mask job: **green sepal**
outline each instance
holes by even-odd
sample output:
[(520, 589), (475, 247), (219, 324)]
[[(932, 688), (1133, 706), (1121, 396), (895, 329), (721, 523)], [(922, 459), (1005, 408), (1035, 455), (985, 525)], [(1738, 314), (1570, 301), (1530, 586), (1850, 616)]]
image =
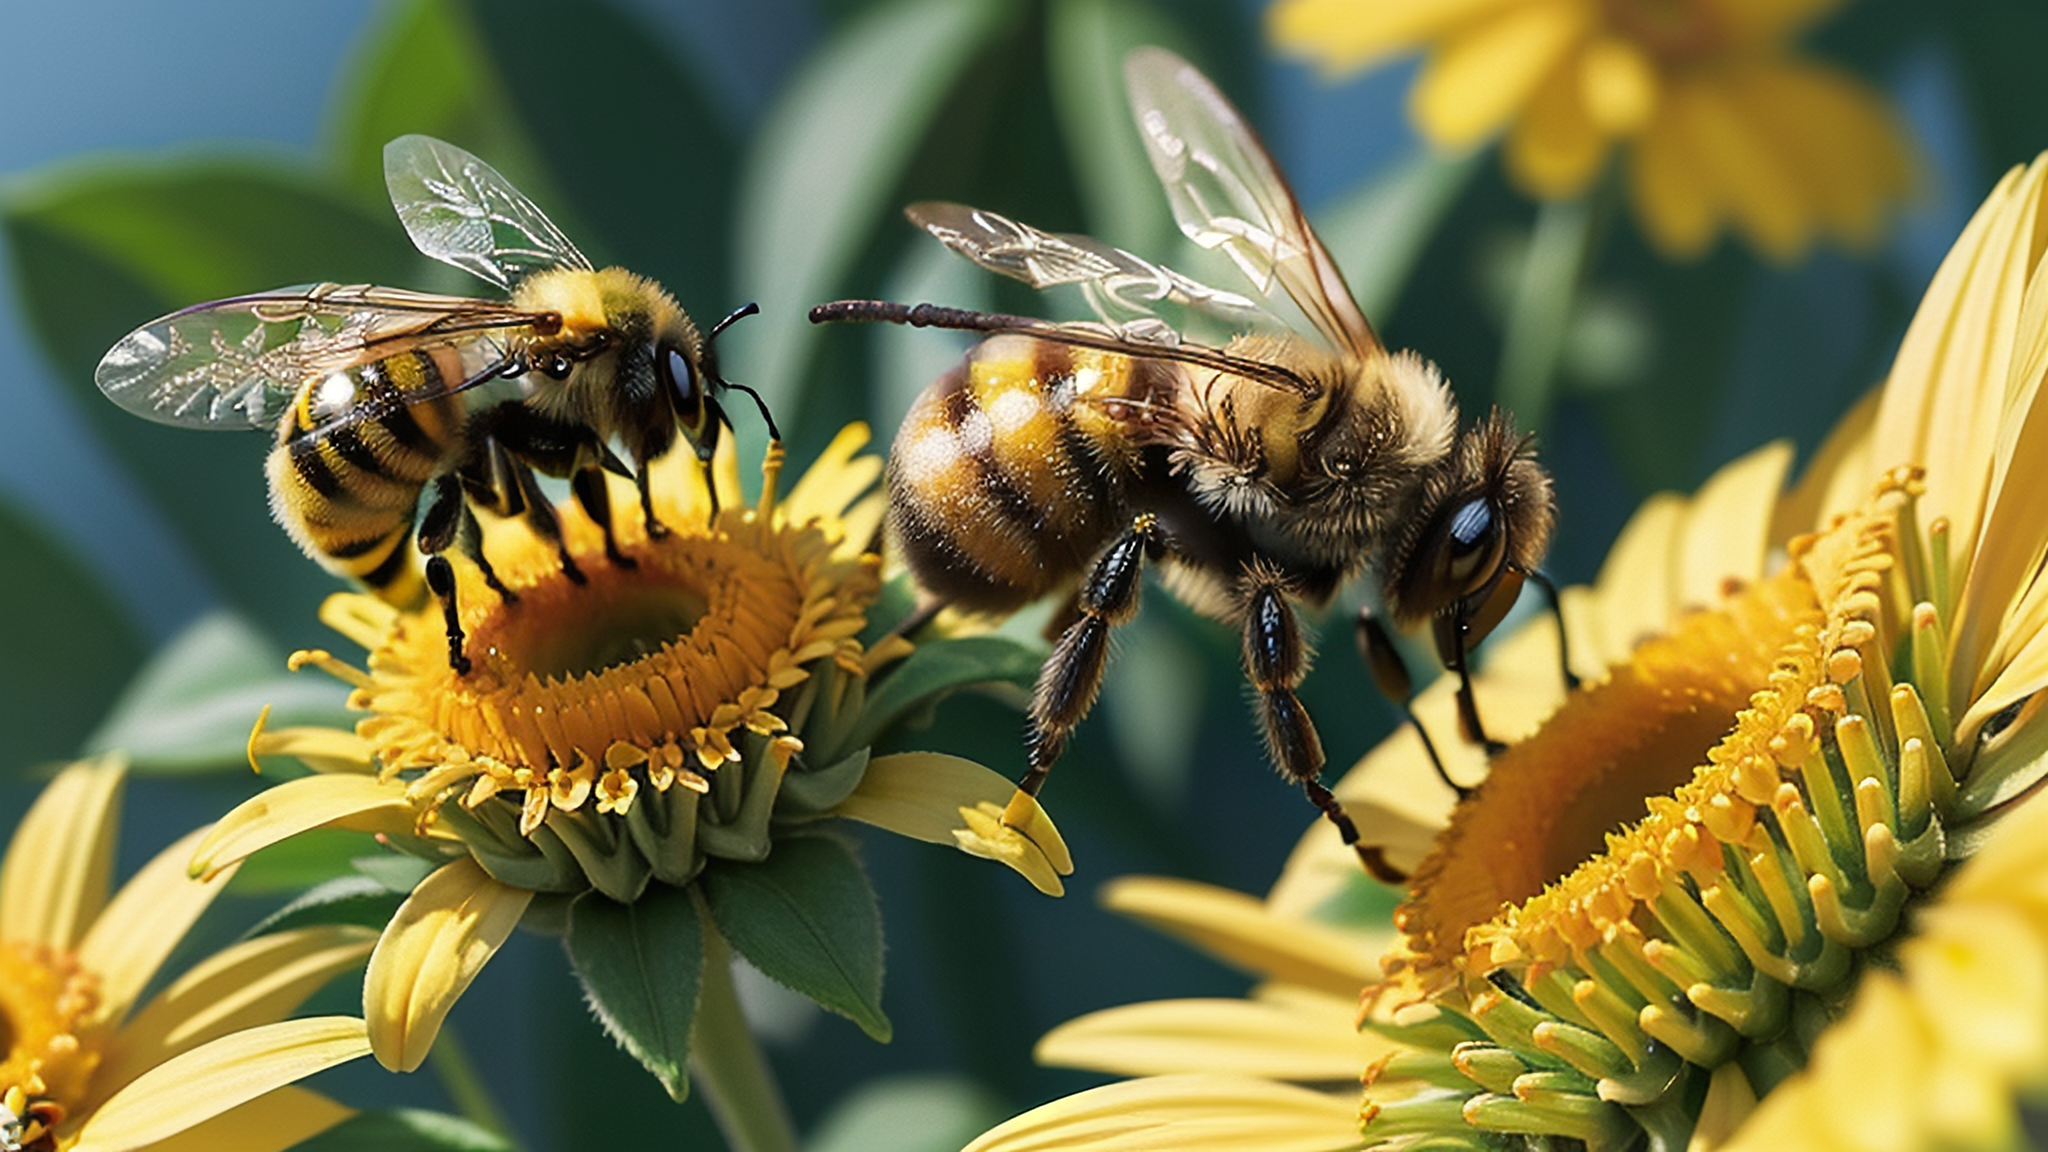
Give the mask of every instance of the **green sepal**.
[(893, 1032), (881, 1005), (883, 977), (883, 934), (877, 897), (851, 848), (835, 837), (807, 835), (783, 837), (768, 860), (752, 865), (714, 859), (699, 882), (717, 929), (750, 964), (767, 976), (857, 1023), (871, 1038), (886, 1042)]
[(592, 818), (581, 812), (553, 812), (543, 826), (555, 832), (569, 852), (573, 854), (584, 876), (596, 890), (621, 903), (632, 903), (641, 896), (651, 876), (651, 866), (628, 835), (623, 834), (609, 817)]
[(865, 774), (870, 757), (869, 749), (862, 747), (830, 766), (813, 770), (792, 770), (784, 776), (776, 810), (777, 820), (819, 816), (829, 813), (857, 789)]
[(516, 808), (494, 797), (472, 810), (457, 804), (443, 804), (438, 818), (462, 840), (470, 855), (494, 879), (509, 886), (539, 892), (574, 892), (589, 885), (577, 858), (546, 823), (536, 829), (532, 838), (517, 835)]
[(1043, 654), (1007, 638), (984, 636), (925, 643), (870, 686), (862, 716), (845, 743), (852, 747), (870, 747), (885, 729), (918, 708), (931, 706), (942, 696), (967, 685), (987, 683), (1032, 684), (1044, 660)]
[(768, 755), (766, 738), (747, 732), (740, 743), (741, 761), (724, 766), (711, 774), (710, 806), (700, 804), (696, 843), (707, 856), (750, 862), (765, 859), (772, 847), (769, 831), (777, 800), (786, 771)]
[(298, 675), (287, 670), (284, 655), (244, 618), (228, 612), (215, 612), (190, 625), (145, 663), (86, 744), (87, 752), (127, 749), (132, 766), (139, 772), (167, 774), (246, 769), (249, 734), (263, 708), (271, 708), (266, 727), (323, 726), (352, 731), (355, 719), (346, 708), (347, 686), (323, 675)]
[(692, 880), (704, 866), (705, 854), (696, 843), (701, 795), (677, 784), (663, 793), (644, 787), (626, 814), (626, 826), (633, 843), (650, 863), (654, 877), (664, 883), (680, 887)]
[(311, 888), (282, 908), (263, 919), (245, 933), (246, 939), (274, 932), (321, 925), (348, 924), (381, 930), (394, 916), (405, 898), (405, 893), (392, 891), (386, 884), (369, 876), (355, 875), (335, 879)]
[(589, 1003), (608, 1035), (658, 1079), (675, 1101), (687, 1098), (691, 1029), (697, 1008), (705, 958), (704, 928), (697, 903), (686, 889), (653, 884), (637, 901), (623, 905), (593, 891), (577, 898), (570, 906), (567, 951)]

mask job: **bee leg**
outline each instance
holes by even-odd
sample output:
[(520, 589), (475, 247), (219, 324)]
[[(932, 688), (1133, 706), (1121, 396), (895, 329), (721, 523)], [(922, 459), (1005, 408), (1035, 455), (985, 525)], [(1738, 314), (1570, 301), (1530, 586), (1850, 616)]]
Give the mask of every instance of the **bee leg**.
[(445, 556), (437, 553), (429, 556), (426, 565), (426, 579), (430, 589), (442, 605), (449, 646), (449, 661), (451, 669), (459, 675), (467, 675), (473, 667), (463, 651), (465, 636), (461, 627), (456, 602), (456, 583), (452, 566)]
[(602, 531), (606, 556), (613, 565), (628, 569), (637, 567), (637, 561), (621, 552), (617, 544), (612, 521), (610, 500), (602, 469), (595, 466), (577, 468), (571, 477), (571, 488), (579, 504)]
[(424, 553), (438, 557), (452, 545), (477, 566), (487, 586), (506, 603), (517, 603), (518, 595), (504, 585), (483, 553), (481, 527), (467, 499), (461, 481), (454, 473), (443, 473), (435, 479), (430, 500), (419, 525), (419, 548)]
[(539, 489), (537, 480), (531, 468), (515, 461), (512, 470), (513, 481), (521, 492), (524, 506), (523, 519), (533, 533), (555, 545), (564, 576), (578, 585), (587, 583), (587, 577), (576, 563), (562, 535), (559, 520), (544, 494)]
[(1561, 607), (1561, 601), (1557, 587), (1551, 579), (1539, 572), (1530, 572), (1526, 578), (1537, 585), (1545, 595), (1548, 608), (1557, 625), (1561, 679), (1568, 692), (1580, 686), (1580, 679), (1572, 670), (1569, 655), (1569, 642)]
[(1489, 737), (1480, 718), (1472, 685), (1470, 665), (1470, 619), (1462, 602), (1436, 617), (1434, 623), (1435, 641), (1439, 656), (1446, 669), (1458, 675), (1456, 698), (1461, 732), (1469, 742), (1481, 745), (1490, 757), (1505, 751), (1506, 745)]
[(1336, 829), (1344, 845), (1354, 851), (1367, 871), (1382, 881), (1396, 882), (1403, 876), (1389, 866), (1377, 849), (1363, 844), (1354, 821), (1319, 778), (1327, 760), (1312, 719), (1295, 691), (1306, 674), (1309, 656), (1300, 635), (1297, 616), (1280, 581), (1271, 573), (1255, 567), (1246, 573), (1243, 660), (1246, 675), (1255, 691), (1270, 758), (1283, 774), (1300, 785), (1308, 799)]
[(1361, 607), (1356, 622), (1356, 643), (1362, 659), (1370, 671), (1381, 694), (1398, 707), (1406, 721), (1417, 733), (1436, 773), (1462, 800), (1472, 789), (1455, 781), (1448, 772), (1428, 731), (1412, 710), (1413, 686), (1407, 668), (1391, 637), (1369, 608)]
[(1150, 513), (1142, 514), (1098, 559), (1077, 596), (1078, 617), (1061, 634), (1036, 683), (1029, 711), (1028, 770), (1018, 789), (1035, 797), (1063, 750), (1068, 737), (1092, 706), (1099, 692), (1107, 662), (1109, 629), (1134, 615), (1138, 605), (1141, 569), (1145, 555), (1163, 547), (1155, 519)]
[(650, 469), (643, 463), (639, 468), (635, 478), (641, 505), (645, 530), (649, 538), (656, 541), (666, 538), (671, 530), (657, 518), (653, 507), (650, 480)]

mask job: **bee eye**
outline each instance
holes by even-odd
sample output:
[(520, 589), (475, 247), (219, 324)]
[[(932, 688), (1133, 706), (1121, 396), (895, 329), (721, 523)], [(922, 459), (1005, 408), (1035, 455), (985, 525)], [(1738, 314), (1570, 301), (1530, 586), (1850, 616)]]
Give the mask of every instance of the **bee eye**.
[(701, 423), (703, 412), (703, 395), (694, 365), (679, 348), (664, 346), (657, 350), (657, 364), (664, 385), (671, 390), (678, 418), (685, 426), (694, 429)]
[(1444, 588), (1457, 590), (1456, 595), (1461, 598), (1483, 588), (1498, 571), (1504, 559), (1507, 542), (1501, 519), (1488, 498), (1477, 497), (1467, 501), (1456, 510), (1445, 527), (1435, 559), (1436, 576)]

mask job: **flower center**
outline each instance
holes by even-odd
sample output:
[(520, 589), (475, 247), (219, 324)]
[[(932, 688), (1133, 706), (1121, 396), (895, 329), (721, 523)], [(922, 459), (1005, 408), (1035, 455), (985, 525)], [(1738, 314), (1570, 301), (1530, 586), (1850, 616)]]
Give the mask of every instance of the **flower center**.
[(1667, 61), (1695, 59), (1715, 53), (1727, 43), (1728, 33), (1725, 18), (1710, 0), (1602, 0), (1601, 7), (1611, 25), (1620, 33)]
[(74, 956), (11, 940), (0, 944), (0, 1057), (0, 1148), (9, 1151), (55, 1149), (54, 1129), (84, 1096), (101, 1056), (94, 1038), (83, 1023), (99, 1005), (98, 978), (79, 967)]

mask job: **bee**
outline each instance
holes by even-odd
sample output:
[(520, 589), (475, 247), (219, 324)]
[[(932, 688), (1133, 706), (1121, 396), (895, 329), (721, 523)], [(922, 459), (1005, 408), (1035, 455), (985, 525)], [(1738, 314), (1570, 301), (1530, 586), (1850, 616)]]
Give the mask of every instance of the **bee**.
[[(1430, 625), (1445, 666), (1464, 674), (1467, 653), (1505, 613), (1544, 555), (1554, 522), (1550, 480), (1509, 418), (1498, 410), (1460, 434), (1457, 405), (1440, 371), (1417, 355), (1383, 346), (1257, 135), (1208, 78), (1168, 51), (1146, 47), (1126, 58), (1125, 76), (1135, 122), (1182, 231), (1199, 246), (1223, 251), (1252, 284), (1252, 296), (1214, 288), (1086, 236), (1051, 234), (988, 211), (945, 202), (912, 204), (909, 219), (969, 261), (1032, 286), (1080, 285), (1097, 319), (1074, 322), (876, 301), (838, 301), (812, 309), (812, 321), (881, 321), (986, 333), (961, 364), (927, 388), (911, 407), (888, 459), (889, 516), (895, 545), (931, 604), (1000, 613), (1072, 587), (1067, 624), (1040, 673), (1029, 710), (1028, 769), (1019, 789), (1034, 795), (1100, 690), (1111, 629), (1136, 612), (1141, 568), (1155, 563), (1167, 589), (1199, 613), (1235, 625), (1270, 757), (1378, 873), (1384, 870), (1320, 779), (1326, 756), (1297, 690), (1310, 662), (1294, 605), (1321, 606), (1368, 567), (1377, 573), (1385, 606), (1397, 626)], [(1164, 307), (1232, 333), (1221, 343), (1199, 343), (1163, 318)], [(1466, 678), (1459, 696), (1468, 735), (1485, 740)]]
[(534, 473), (567, 478), (578, 502), (602, 530), (610, 563), (634, 565), (616, 546), (603, 472), (635, 478), (649, 536), (667, 533), (653, 510), (646, 463), (672, 448), (680, 432), (707, 461), (729, 421), (717, 398), (728, 387), (752, 395), (773, 438), (780, 437), (759, 395), (720, 376), (711, 340), (755, 306), (742, 307), (705, 334), (658, 284), (618, 267), (597, 270), (544, 213), (489, 165), (460, 148), (426, 136), (408, 134), (384, 150), (386, 186), (404, 228), (421, 253), (486, 280), (510, 296), (504, 300), (435, 295), (387, 287), (321, 283), (197, 304), (152, 321), (117, 342), (96, 367), (97, 386), (120, 407), (160, 422), (188, 427), (269, 429), (276, 435), (266, 466), (272, 515), (307, 556), (397, 605), (411, 605), (422, 595), (411, 542), (426, 556), (425, 584), (443, 603), (454, 670), (467, 673), (447, 551), (452, 546), (477, 564), (487, 585), (508, 601), (516, 600), (484, 557), (476, 508), (520, 518), (557, 547), (565, 575), (584, 583)]

